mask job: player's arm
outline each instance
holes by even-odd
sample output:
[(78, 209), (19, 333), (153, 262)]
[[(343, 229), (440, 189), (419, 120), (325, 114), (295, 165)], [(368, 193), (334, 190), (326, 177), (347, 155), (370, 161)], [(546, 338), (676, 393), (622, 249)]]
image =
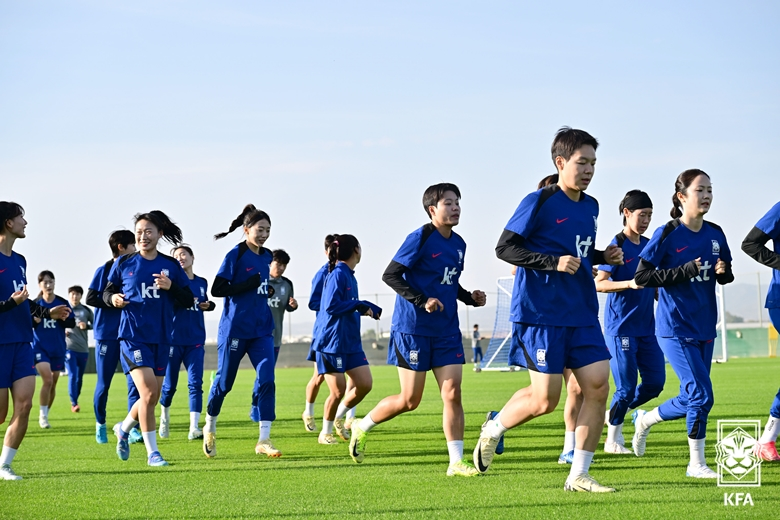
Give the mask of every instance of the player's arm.
[(72, 329), (76, 327), (76, 319), (75, 314), (68, 304), (62, 304), (67, 307), (70, 313), (64, 318), (59, 318), (61, 321), (60, 326), (66, 329)]
[(692, 260), (678, 267), (669, 269), (659, 269), (647, 260), (640, 258), (639, 263), (634, 279), (638, 285), (645, 287), (666, 287), (688, 282), (690, 279), (699, 275), (701, 263), (699, 259)]
[(108, 309), (112, 307), (107, 305), (102, 298), (102, 294), (100, 291), (90, 288), (87, 290), (86, 304), (92, 307), (104, 309)]
[(780, 270), (780, 255), (774, 252), (764, 245), (773, 238), (755, 226), (748, 234), (742, 243), (741, 248), (746, 254), (758, 262), (773, 269)]
[(716, 261), (715, 270), (716, 280), (719, 285), (725, 285), (734, 281), (735, 277), (732, 271), (732, 267), (731, 262), (727, 262), (720, 258)]
[(175, 305), (184, 308), (188, 308), (192, 307), (194, 299), (195, 298), (189, 286), (182, 286), (171, 280), (171, 285), (168, 290), (174, 301)]
[[(285, 312), (293, 312), (298, 309), (298, 304), (294, 297), (294, 286), (291, 280), (284, 277), (282, 277), (290, 286), (289, 296), (288, 300), (285, 305)], [(294, 302), (294, 307), (290, 302)]]
[(382, 279), (389, 287), (403, 298), (417, 307), (424, 308), (428, 299), (422, 292), (410, 285), (403, 275), (410, 270), (404, 265), (393, 260), (390, 263), (383, 274)]
[(212, 295), (216, 297), (226, 297), (233, 296), (255, 290), (261, 285), (262, 281), (260, 274), (256, 273), (243, 282), (238, 283), (234, 283), (227, 279), (219, 276), (216, 277), (212, 286)]
[(620, 292), (631, 289), (642, 289), (642, 287), (638, 285), (634, 279), (623, 281), (613, 281), (610, 279), (611, 273), (607, 271), (599, 270), (595, 279), (595, 283), (597, 292), (608, 293)]
[(325, 312), (334, 316), (342, 316), (347, 315), (358, 310), (359, 305), (363, 304), (360, 300), (346, 299), (342, 293), (346, 292), (342, 287), (343, 282), (339, 278), (339, 274), (334, 271), (329, 277), (328, 282), (324, 285), (322, 298), (322, 302)]
[(534, 252), (527, 248), (525, 244), (525, 238), (518, 234), (508, 230), (504, 229), (495, 249), (497, 258), (516, 266), (531, 269), (547, 271), (554, 271), (558, 269), (559, 257), (552, 255)]

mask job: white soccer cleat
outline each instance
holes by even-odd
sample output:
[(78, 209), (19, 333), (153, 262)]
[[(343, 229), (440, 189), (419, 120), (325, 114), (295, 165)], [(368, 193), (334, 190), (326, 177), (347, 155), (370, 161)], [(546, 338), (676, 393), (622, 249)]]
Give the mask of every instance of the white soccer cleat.
[(323, 432), (321, 432), (318, 437), (318, 443), (325, 445), (337, 445), (339, 442), (335, 435), (331, 434), (327, 434)]
[(605, 442), (604, 448), (604, 452), (606, 453), (623, 455), (627, 454), (631, 454), (634, 452), (623, 445), (623, 444), (616, 442)]
[(22, 477), (18, 475), (14, 472), (9, 464), (3, 464), (0, 468), (0, 479), (12, 481), (13, 480), (22, 480)]
[(39, 416), (39, 424), (40, 428), (44, 429), (48, 429), (51, 428), (51, 427), (46, 417), (41, 416), (40, 418)]
[(342, 440), (346, 441), (350, 441), (350, 431), (345, 427), (344, 420), (338, 418), (334, 420), (334, 429), (336, 433)]
[(707, 466), (706, 465), (694, 466), (689, 465), (686, 470), (686, 476), (688, 477), (702, 479), (718, 479), (718, 474)]
[(485, 473), (489, 468), (495, 454), (496, 448), (499, 442), (499, 439), (494, 439), (486, 433), (486, 427), (489, 422), (489, 420), (483, 424), (479, 439), (473, 453), (473, 460), (474, 466), (479, 473)]
[(304, 423), (305, 428), (307, 432), (315, 432), (317, 429), (316, 423), (314, 417), (304, 414), (302, 415), (302, 419)]
[(643, 418), (647, 412), (641, 409), (635, 411), (633, 415), (635, 429), (635, 433), (632, 442), (632, 446), (634, 453), (638, 458), (645, 454), (647, 437), (651, 428), (643, 425)]
[(207, 458), (212, 458), (216, 457), (217, 450), (216, 449), (216, 437), (215, 433), (209, 432), (204, 432), (203, 439), (203, 451)]
[(566, 481), (564, 488), (565, 491), (585, 492), (602, 493), (608, 493), (617, 491), (613, 488), (605, 486), (598, 483), (593, 477), (586, 473), (573, 478), (570, 476)]
[(169, 424), (167, 420), (163, 417), (161, 417), (160, 420), (159, 437), (165, 439), (169, 438)]

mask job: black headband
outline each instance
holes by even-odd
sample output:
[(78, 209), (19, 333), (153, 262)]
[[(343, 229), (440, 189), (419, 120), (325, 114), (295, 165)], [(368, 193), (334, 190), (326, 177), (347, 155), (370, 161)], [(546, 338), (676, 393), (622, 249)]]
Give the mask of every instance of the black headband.
[(652, 201), (647, 193), (640, 191), (639, 192), (628, 195), (621, 204), (620, 213), (623, 209), (627, 209), (630, 211), (647, 208), (653, 208)]

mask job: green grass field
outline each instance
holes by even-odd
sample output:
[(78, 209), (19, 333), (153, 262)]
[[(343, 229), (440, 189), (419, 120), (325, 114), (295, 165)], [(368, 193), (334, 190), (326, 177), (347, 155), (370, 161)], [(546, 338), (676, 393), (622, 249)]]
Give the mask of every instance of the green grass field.
[[(205, 459), (199, 442), (187, 442), (188, 418), (186, 388), (181, 386), (173, 404), (171, 438), (159, 441), (160, 450), (172, 466), (165, 468), (148, 468), (143, 445), (133, 445), (128, 463), (116, 459), (114, 438), (110, 434), (108, 446), (95, 444), (91, 396), (96, 378), (89, 376), (85, 382), (81, 414), (69, 412), (65, 378), (59, 382), (59, 395), (50, 416), (51, 430), (38, 429), (36, 404), (29, 432), (13, 465), (23, 482), (0, 482), (0, 518), (185, 518), (330, 517), (565, 518), (719, 518), (744, 517), (777, 518), (780, 513), (780, 465), (763, 464), (762, 487), (729, 490), (751, 492), (755, 506), (725, 507), (722, 489), (712, 482), (685, 478), (688, 448), (683, 420), (654, 426), (645, 458), (597, 454), (590, 472), (602, 482), (618, 488), (620, 493), (604, 495), (565, 493), (562, 488), (569, 467), (556, 464), (563, 437), (562, 406), (554, 413), (508, 433), (506, 453), (496, 459), (487, 475), (468, 479), (446, 478), (447, 452), (441, 428), (441, 405), (432, 376), (420, 409), (376, 428), (369, 436), (365, 462), (358, 466), (349, 459), (347, 444), (321, 446), (302, 426), (303, 390), (311, 369), (285, 369), (277, 371), (277, 415), (271, 436), (284, 455), (281, 459), (260, 458), (253, 453), (258, 427), (247, 418), (253, 373), (244, 370), (226, 401), (218, 426), (218, 459)], [(708, 427), (707, 458), (714, 469), (716, 419), (761, 419), (763, 425), (780, 379), (780, 359), (743, 359), (712, 367), (717, 400)], [(471, 453), (486, 411), (499, 408), (516, 389), (528, 383), (528, 373), (475, 373), (466, 368), (463, 392), (466, 421), (465, 450)], [(374, 367), (375, 388), (359, 409), (359, 417), (384, 396), (399, 390), (394, 367)], [(109, 403), (109, 423), (124, 417), (124, 380), (117, 375)], [(664, 399), (676, 394), (677, 379), (670, 370)], [(318, 399), (318, 426), (325, 394)], [(633, 426), (626, 424), (626, 437), (633, 435)]]

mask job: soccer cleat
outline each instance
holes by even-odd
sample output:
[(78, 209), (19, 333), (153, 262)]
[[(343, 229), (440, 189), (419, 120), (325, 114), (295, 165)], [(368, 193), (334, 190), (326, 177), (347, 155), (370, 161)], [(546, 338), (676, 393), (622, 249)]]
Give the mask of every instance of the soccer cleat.
[(565, 491), (585, 492), (602, 493), (608, 493), (617, 491), (613, 488), (601, 485), (591, 476), (586, 473), (573, 478), (569, 476), (566, 481), (564, 488)]
[(605, 442), (604, 447), (604, 452), (606, 453), (623, 455), (628, 454), (633, 454), (632, 450), (628, 449), (624, 445), (617, 442)]
[(471, 477), (481, 475), (476, 469), (468, 460), (464, 459), (453, 464), (450, 464), (445, 475), (450, 476), (454, 476)]
[(309, 416), (304, 413), (302, 417), (306, 431), (311, 432), (315, 432), (317, 428), (315, 420), (313, 416)]
[(97, 444), (104, 444), (108, 443), (106, 425), (102, 424), (103, 425), (98, 424), (96, 427), (96, 433), (95, 435)]
[(264, 454), (270, 458), (278, 458), (282, 456), (281, 451), (276, 448), (270, 439), (266, 439), (257, 443), (255, 447), (255, 453), (259, 455)]
[(572, 464), (573, 460), (574, 452), (574, 450), (569, 450), (571, 451), (561, 453), (558, 459), (558, 464)]
[(365, 448), (367, 436), (367, 432), (360, 429), (359, 425), (357, 421), (353, 423), (351, 431), (352, 434), (349, 447), (351, 458), (357, 463), (361, 463), (364, 459)]
[(0, 468), (0, 479), (5, 480), (22, 480), (22, 477), (18, 475), (14, 472), (9, 464), (3, 464)]
[(140, 443), (138, 442), (143, 443), (144, 442), (142, 434), (138, 428), (139, 427), (133, 427), (129, 433), (129, 443), (131, 444)]
[(216, 457), (217, 452), (216, 447), (216, 437), (215, 433), (209, 432), (203, 432), (203, 449), (204, 453), (208, 458), (212, 458)]
[[(499, 455), (503, 454), (504, 450), (504, 435), (502, 434), (496, 447), (495, 454)], [(486, 421), (491, 420), (498, 416), (499, 412), (495, 411), (488, 412)]]
[(256, 423), (260, 422), (261, 417), (260, 416), (260, 411), (258, 406), (251, 406), (250, 409), (249, 416), (252, 421)]
[(40, 418), (39, 416), (39, 424), (40, 428), (44, 429), (48, 429), (51, 428), (51, 427), (46, 417), (41, 416)]
[(79, 413), (80, 411), (80, 406), (77, 404), (71, 406), (71, 411), (74, 413)]
[(350, 441), (350, 432), (345, 427), (343, 419), (338, 419), (338, 418), (334, 420), (334, 428), (337, 434), (342, 440), (346, 441)]
[(116, 449), (116, 452), (120, 460), (127, 461), (130, 455), (130, 450), (127, 437), (119, 436), (118, 437)]
[(199, 429), (195, 428), (197, 429), (190, 430), (188, 434), (188, 440), (191, 440), (190, 441), (199, 439), (203, 438), (203, 431)]
[(499, 441), (487, 435), (485, 431), (488, 420), (483, 425), (480, 433), (480, 437), (473, 453), (473, 462), (475, 467), (479, 473), (485, 473), (488, 469), (494, 457), (497, 445)]
[(645, 454), (646, 446), (646, 441), (650, 428), (643, 425), (642, 419), (647, 412), (643, 410), (639, 409), (632, 414), (632, 418), (635, 426), (635, 433), (632, 442), (632, 446), (634, 453), (638, 458)]
[(344, 427), (348, 430), (351, 430), (352, 425), (355, 420), (355, 417), (347, 417), (344, 423)]
[(159, 451), (155, 451), (149, 454), (147, 462), (148, 466), (157, 467), (168, 466), (168, 462), (164, 460)]
[(771, 441), (766, 443), (761, 443), (757, 442), (754, 447), (752, 453), (761, 460), (771, 462), (780, 461), (780, 456), (777, 451), (775, 441)]
[(163, 417), (160, 418), (159, 437), (168, 439), (170, 434), (169, 429), (169, 424), (167, 420)]
[(338, 444), (338, 440), (335, 435), (331, 434), (327, 434), (323, 432), (321, 432), (318, 437), (318, 443), (325, 445), (333, 445)]
[(718, 474), (707, 466), (703, 465), (695, 466), (688, 465), (686, 472), (687, 477), (702, 479), (714, 479), (718, 478)]

